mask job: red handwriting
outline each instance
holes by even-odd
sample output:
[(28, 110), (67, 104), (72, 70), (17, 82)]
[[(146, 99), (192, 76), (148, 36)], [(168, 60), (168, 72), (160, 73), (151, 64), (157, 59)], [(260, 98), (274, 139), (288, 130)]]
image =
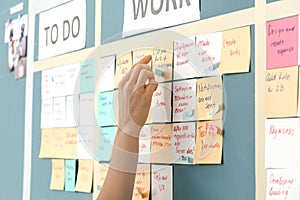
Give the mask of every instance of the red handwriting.
[(271, 125), (269, 130), (269, 134), (272, 135), (273, 135), (273, 139), (276, 139), (278, 135), (281, 135), (294, 136), (295, 130), (294, 128), (277, 128), (273, 125)]

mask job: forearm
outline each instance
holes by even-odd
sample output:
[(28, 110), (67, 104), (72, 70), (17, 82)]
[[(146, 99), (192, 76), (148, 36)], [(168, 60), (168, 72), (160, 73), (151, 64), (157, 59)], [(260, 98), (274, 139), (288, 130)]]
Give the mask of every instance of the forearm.
[[(132, 199), (132, 195), (134, 184), (135, 179), (135, 175), (138, 159), (138, 154), (139, 138), (131, 136), (123, 132), (118, 128), (114, 144), (109, 170), (104, 184), (99, 195), (98, 200), (120, 200), (118, 199), (130, 200)], [(111, 192), (112, 189), (115, 192)]]

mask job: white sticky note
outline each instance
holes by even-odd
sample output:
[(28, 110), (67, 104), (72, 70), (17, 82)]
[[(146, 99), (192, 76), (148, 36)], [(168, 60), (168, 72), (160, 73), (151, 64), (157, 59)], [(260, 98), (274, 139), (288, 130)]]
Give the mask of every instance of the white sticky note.
[(42, 99), (41, 110), (41, 126), (40, 124), (41, 129), (48, 128), (53, 128), (53, 98), (49, 98), (51, 99)]
[(150, 163), (150, 159), (151, 143), (151, 139), (150, 126), (148, 125), (144, 125), (140, 132), (139, 143), (139, 155), (138, 162), (141, 163)]
[(95, 130), (94, 126), (87, 126), (85, 127), (79, 127), (78, 130), (78, 151), (77, 153), (78, 159), (93, 159), (94, 157), (94, 146)]
[(45, 99), (52, 98), (54, 94), (54, 86), (53, 73), (52, 75), (53, 71), (52, 69), (48, 69), (50, 70), (46, 70), (42, 71), (41, 87), (42, 89), (41, 94), (42, 92), (42, 99)]
[(52, 69), (53, 85), (53, 95), (54, 97), (58, 97), (65, 96), (66, 95), (67, 85), (67, 67), (65, 66), (61, 66)]
[(111, 55), (113, 56), (104, 57), (100, 59), (100, 67), (99, 65), (100, 71), (99, 76), (98, 76), (96, 81), (97, 89), (96, 89), (98, 92), (109, 91), (114, 89), (114, 83), (115, 65), (115, 55)]
[(152, 165), (152, 169), (151, 178), (152, 182), (151, 183), (151, 191), (152, 199), (159, 200), (172, 200), (173, 198), (173, 168), (172, 166), (162, 165)]
[(80, 94), (80, 107), (79, 124), (81, 126), (93, 126), (95, 123), (95, 117), (94, 100), (94, 93), (87, 93), (83, 94)]
[(53, 121), (54, 127), (65, 127), (66, 117), (66, 98), (64, 97), (57, 97), (53, 99)]
[(299, 145), (300, 141), (299, 134), (299, 130), (300, 120), (297, 118), (282, 118), (278, 119), (267, 119), (265, 127), (265, 138), (266, 142), (265, 149), (265, 168), (298, 168), (300, 159), (299, 150)]
[(79, 116), (79, 95), (71, 95), (66, 97), (66, 127), (76, 127), (78, 126)]
[(80, 70), (80, 63), (74, 63), (76, 64), (72, 64), (65, 66), (66, 70), (66, 82), (64, 94), (65, 95), (79, 94), (80, 76), (79, 78)]

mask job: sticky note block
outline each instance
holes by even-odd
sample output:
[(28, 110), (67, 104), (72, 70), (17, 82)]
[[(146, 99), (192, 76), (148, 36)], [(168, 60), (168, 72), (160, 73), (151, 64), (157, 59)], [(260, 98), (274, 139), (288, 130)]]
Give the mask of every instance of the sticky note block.
[(266, 193), (266, 200), (280, 200), (284, 199), (287, 200), (291, 200), (298, 199), (299, 197), (299, 170), (297, 169), (269, 169), (267, 170)]
[(197, 68), (198, 73), (199, 77), (214, 76), (218, 75), (219, 73), (219, 66), (221, 57), (222, 43), (222, 32), (219, 32), (215, 33), (196, 36), (195, 58), (193, 61), (194, 66)]
[(94, 170), (93, 187), (93, 200), (97, 200), (97, 198), (101, 190), (105, 180), (109, 166), (108, 164), (104, 164), (97, 162), (99, 161), (94, 161)]
[(172, 145), (172, 157), (173, 163), (184, 164), (193, 164), (194, 157), (195, 143), (195, 136), (196, 138), (195, 127), (197, 125), (194, 122), (190, 123), (175, 123), (173, 124)]
[(53, 101), (53, 126), (56, 127), (65, 127), (66, 119), (66, 98), (64, 97), (55, 97)]
[(153, 49), (152, 64), (153, 62), (152, 67), (154, 72), (155, 78), (155, 80), (159, 82), (168, 81), (172, 80), (172, 76), (173, 70), (172, 68), (173, 64), (173, 53), (172, 49), (154, 47), (156, 48)]
[(151, 182), (151, 195), (152, 199), (162, 200), (169, 199), (173, 199), (173, 166), (157, 165), (152, 165)]
[(41, 108), (41, 123), (40, 127), (43, 129), (44, 128), (53, 128), (53, 98), (49, 98), (51, 99), (42, 99)]
[(100, 131), (98, 138), (98, 141), (95, 159), (101, 161), (110, 161), (111, 156), (114, 142), (116, 131), (116, 127), (102, 127), (101, 126)]
[(246, 27), (239, 28), (225, 31), (222, 33), (222, 48), (221, 59), (219, 69), (219, 73), (224, 74), (230, 73), (234, 73), (249, 72), (250, 66), (251, 43), (250, 34), (250, 26), (246, 26)]
[(215, 121), (205, 121), (199, 122), (197, 123), (197, 127), (196, 146), (194, 156), (194, 163), (199, 164), (221, 164), (222, 152), (223, 135), (222, 132), (222, 122), (221, 120), (217, 120)]
[(93, 174), (94, 168), (93, 169), (94, 163), (94, 161), (92, 160), (78, 160), (78, 170), (76, 182), (75, 191), (79, 192), (83, 192), (90, 193), (92, 189), (93, 178)]
[(299, 157), (299, 145), (300, 141), (299, 132), (300, 120), (297, 118), (280, 118), (276, 119), (267, 119), (265, 127), (265, 168), (298, 168), (300, 160)]
[(65, 191), (75, 192), (75, 186), (76, 170), (76, 160), (65, 160)]
[(148, 164), (138, 164), (137, 167), (136, 174), (133, 191), (132, 200), (138, 200), (143, 199), (148, 200), (150, 195), (150, 183), (151, 185), (150, 178), (150, 165)]
[(79, 94), (80, 92), (80, 63), (75, 63), (73, 64), (72, 64), (65, 66), (66, 70), (66, 83), (65, 88), (64, 95), (68, 95)]
[(115, 97), (114, 95), (114, 91), (111, 91), (107, 92), (97, 93), (98, 100), (97, 119), (97, 125), (100, 126), (109, 126), (116, 124), (114, 123), (115, 119), (115, 115), (116, 113), (114, 108), (115, 100), (114, 102)]
[(53, 73), (52, 75), (53, 71), (54, 70), (51, 69), (47, 70), (43, 70), (42, 73), (41, 85), (42, 89), (42, 99), (46, 99), (54, 97), (53, 96), (53, 90), (54, 86)]
[(140, 132), (139, 143), (139, 155), (138, 162), (141, 163), (150, 163), (150, 155), (151, 137), (150, 126), (148, 125), (144, 125)]
[(173, 84), (173, 121), (186, 121), (193, 120), (195, 119), (196, 95), (196, 79), (189, 79), (191, 80), (186, 80), (175, 82)]
[(53, 97), (58, 97), (65, 96), (67, 88), (67, 67), (65, 66), (60, 66), (52, 69), (53, 88)]
[(271, 21), (266, 23), (266, 31), (267, 41), (266, 45), (267, 51), (267, 69), (271, 69), (298, 65), (298, 36), (299, 38), (298, 31), (298, 16), (295, 16), (287, 18)]
[(151, 122), (171, 122), (171, 96), (172, 88), (171, 83), (160, 83), (157, 88), (155, 92), (153, 93), (151, 106), (150, 109), (150, 114)]
[(97, 74), (96, 86), (95, 90), (97, 93), (107, 91), (113, 90), (114, 88), (114, 82), (115, 68), (115, 64), (116, 60), (115, 55), (113, 55), (109, 56), (100, 58), (100, 66), (96, 68)]
[(171, 163), (172, 161), (172, 124), (152, 124), (151, 126), (150, 124), (151, 142), (151, 153), (150, 157), (151, 163)]
[(80, 93), (87, 93), (94, 92), (95, 78), (95, 60), (89, 60), (80, 63)]
[(66, 122), (65, 126), (68, 127), (76, 127), (78, 126), (79, 118), (79, 95), (77, 94), (78, 95), (74, 95), (68, 96), (66, 98)]
[[(153, 48), (151, 47), (143, 47), (145, 48), (134, 49), (132, 52), (133, 64), (134, 64), (141, 60), (144, 56), (151, 55), (153, 58)], [(151, 67), (152, 67), (152, 60), (148, 65)]]
[(222, 77), (220, 76), (214, 76), (216, 77), (203, 78), (197, 79), (197, 89), (196, 118), (200, 120), (222, 119), (222, 115), (223, 113), (222, 109), (223, 101), (223, 90)]
[(95, 122), (95, 98), (94, 93), (83, 93), (85, 94), (80, 94), (80, 106), (79, 125), (81, 126), (93, 126)]
[(266, 71), (265, 80), (265, 94), (266, 116), (267, 118), (280, 117), (288, 117), (297, 116), (298, 88), (298, 66), (293, 67), (283, 68), (278, 69), (268, 70)]
[(115, 79), (115, 85), (114, 83), (115, 88), (118, 88), (118, 84), (119, 82), (122, 78), (131, 68), (133, 64), (132, 59), (132, 54), (131, 52), (127, 52), (127, 53), (120, 55), (118, 55), (116, 59), (116, 64)]
[(189, 37), (191, 38), (186, 38), (179, 40), (174, 41), (174, 80), (190, 78), (196, 77), (200, 76), (194, 62), (195, 56), (195, 37)]
[(65, 167), (64, 160), (62, 159), (52, 159), (52, 171), (51, 175), (50, 190), (64, 190), (65, 174)]
[(94, 157), (94, 150), (95, 132), (95, 127), (93, 126), (85, 126), (83, 127), (78, 127), (78, 143), (77, 158), (80, 159), (93, 159)]

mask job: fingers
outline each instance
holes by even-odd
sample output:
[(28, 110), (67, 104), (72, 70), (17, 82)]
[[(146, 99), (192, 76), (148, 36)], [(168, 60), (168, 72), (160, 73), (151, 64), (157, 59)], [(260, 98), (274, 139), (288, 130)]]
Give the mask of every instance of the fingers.
[(142, 69), (138, 77), (135, 88), (136, 89), (143, 87), (144, 87), (145, 83), (150, 80), (153, 79), (155, 79), (154, 76), (153, 72), (148, 70), (143, 69), (143, 71)]
[(158, 82), (153, 79), (150, 79), (148, 86), (146, 88), (146, 93), (148, 93), (152, 95), (153, 92), (156, 91), (156, 90), (158, 86)]
[(140, 64), (138, 65), (134, 68), (132, 72), (129, 80), (129, 84), (136, 84), (139, 76), (142, 70), (147, 70), (152, 73), (152, 71), (150, 67), (148, 65), (144, 64)]
[(146, 55), (148, 56), (145, 56), (140, 60), (132, 66), (133, 68), (138, 65), (141, 64), (147, 64), (152, 60), (152, 56), (150, 55)]

